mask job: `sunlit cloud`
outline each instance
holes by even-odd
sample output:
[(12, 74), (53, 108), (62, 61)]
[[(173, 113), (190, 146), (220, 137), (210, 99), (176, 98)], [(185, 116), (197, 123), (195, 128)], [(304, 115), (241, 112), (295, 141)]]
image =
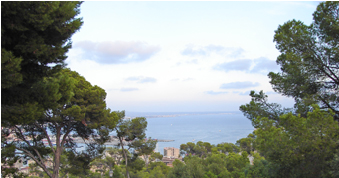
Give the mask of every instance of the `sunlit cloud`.
[(191, 81), (196, 79), (193, 78), (186, 78), (181, 81)]
[(229, 62), (219, 64), (214, 66), (213, 69), (222, 71), (226, 72), (233, 71), (245, 71), (245, 72), (249, 70), (251, 66), (252, 62), (252, 60), (248, 59), (243, 59), (241, 60), (237, 60)]
[(213, 95), (227, 94), (229, 92), (222, 92), (208, 91), (203, 92), (206, 94)]
[(213, 67), (214, 70), (225, 71), (223, 72), (238, 71), (242, 71), (248, 73), (256, 73), (266, 75), (270, 72), (272, 71), (274, 72), (279, 71), (279, 67), (274, 60), (270, 60), (264, 57), (259, 57), (261, 58), (253, 59), (244, 59), (227, 62), (218, 64)]
[(235, 82), (225, 83), (220, 86), (220, 89), (241, 89), (255, 87), (260, 86), (260, 84), (258, 82), (254, 83), (247, 81), (243, 82)]
[(275, 72), (279, 70), (279, 66), (277, 65), (275, 61), (267, 59), (267, 58), (262, 57), (262, 58), (255, 59), (253, 62), (254, 62), (254, 66), (250, 71), (250, 73), (261, 73), (267, 75), (268, 73), (272, 71)]
[(144, 77), (140, 76), (138, 77), (129, 77), (124, 80), (131, 81), (136, 81), (138, 83), (154, 83), (158, 80), (152, 77)]
[(225, 47), (220, 45), (210, 45), (201, 47), (190, 44), (191, 45), (186, 45), (186, 47), (181, 53), (182, 55), (193, 56), (208, 56), (212, 54), (213, 53), (220, 55), (222, 55), (233, 58), (240, 57), (244, 51), (242, 48)]
[(133, 42), (117, 41), (114, 42), (110, 41), (101, 42), (83, 41), (79, 41), (72, 46), (75, 48), (81, 48), (83, 51), (83, 57), (97, 62), (97, 63), (108, 64), (128, 63), (135, 62), (140, 62), (144, 61), (148, 59), (159, 51), (160, 51), (160, 47), (156, 46), (148, 45), (147, 43), (136, 41), (138, 42), (132, 41)]
[(128, 92), (140, 90), (137, 88), (121, 88), (120, 91), (124, 92)]

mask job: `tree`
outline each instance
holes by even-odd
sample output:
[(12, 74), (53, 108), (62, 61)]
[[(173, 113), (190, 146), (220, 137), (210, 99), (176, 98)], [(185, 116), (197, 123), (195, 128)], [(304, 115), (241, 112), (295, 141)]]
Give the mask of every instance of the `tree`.
[(101, 175), (101, 176), (106, 172), (107, 172), (113, 168), (114, 168), (115, 162), (114, 164), (115, 160), (111, 157), (107, 157), (107, 156), (103, 158), (101, 157), (96, 159), (91, 162), (90, 164), (93, 170), (93, 167), (97, 173), (98, 171)]
[(184, 159), (186, 166), (185, 166), (187, 173), (187, 177), (192, 178), (203, 178), (205, 171), (202, 163), (203, 161), (204, 160), (197, 156), (186, 156)]
[(75, 18), (80, 13), (79, 9), (81, 2), (16, 2), (8, 1), (1, 3), (1, 34), (2, 86), (1, 90), (2, 96), (1, 100), (2, 106), (2, 125), (5, 125), (9, 115), (16, 114), (16, 110), (26, 106), (28, 108), (27, 103), (32, 105), (38, 99), (30, 96), (35, 91), (31, 89), (32, 85), (41, 80), (45, 77), (49, 77), (61, 70), (61, 68), (65, 66), (64, 61), (67, 57), (66, 54), (71, 47), (71, 43), (70, 38), (81, 26), (83, 22), (81, 18)]
[(132, 145), (132, 146), (135, 150), (138, 155), (139, 156), (143, 156), (143, 158), (145, 161), (146, 167), (147, 167), (149, 163), (149, 159), (150, 155), (154, 152), (154, 150), (156, 147), (157, 141), (150, 138), (146, 139), (148, 140), (138, 140), (133, 142)]
[(330, 166), (330, 170), (331, 168), (330, 172), (329, 172), (332, 177), (337, 178), (339, 177), (339, 168), (338, 170), (339, 166), (339, 148), (338, 150), (337, 148), (336, 153), (333, 158), (334, 159), (329, 162)]
[(276, 73), (270, 72), (269, 77), (274, 90), (283, 95), (295, 98), (297, 111), (305, 117), (310, 109), (312, 104), (319, 104), (324, 109), (330, 109), (335, 112), (335, 119), (339, 121), (339, 14), (339, 2), (328, 2), (320, 3), (313, 15), (313, 23), (308, 26), (304, 24), (300, 21), (294, 20), (289, 21), (279, 27), (275, 32), (274, 40), (276, 43), (276, 47), (281, 53), (277, 60), (277, 64), (281, 66), (281, 72)]
[(115, 164), (120, 165), (122, 157), (121, 155), (123, 155), (122, 150), (117, 148), (118, 147), (108, 147), (106, 150), (106, 156), (107, 154), (112, 158), (113, 158)]
[(275, 32), (274, 40), (276, 43), (276, 48), (282, 53), (277, 59), (277, 64), (281, 66), (281, 72), (276, 73), (270, 72), (268, 76), (275, 91), (284, 95), (294, 98), (295, 102), (294, 108), (288, 109), (282, 108), (279, 104), (267, 102), (267, 97), (262, 91), (257, 95), (253, 90), (250, 95), (252, 99), (250, 103), (239, 107), (245, 116), (252, 120), (253, 126), (258, 129), (254, 132), (256, 139), (255, 138), (256, 149), (269, 161), (271, 169), (278, 173), (275, 177), (330, 177), (329, 162), (333, 165), (335, 162), (334, 153), (338, 146), (338, 134), (339, 106), (338, 88), (339, 80), (339, 48), (338, 44), (339, 40), (339, 2), (322, 2), (318, 6), (313, 15), (313, 22), (310, 26), (304, 25), (301, 21), (293, 20), (289, 21), (279, 27)]
[(163, 162), (159, 161), (160, 162), (151, 162), (147, 168), (148, 171), (151, 171), (155, 169), (155, 168), (159, 168), (160, 171), (165, 175), (167, 175), (169, 172), (171, 168), (168, 166)]
[[(21, 58), (24, 60), (20, 64), (21, 70), (24, 80), (32, 80), (44, 77), (50, 70), (62, 67), (66, 58), (65, 54), (71, 46), (70, 38), (79, 29), (82, 24), (82, 18), (75, 18), (80, 13), (79, 9), (81, 2), (3, 2), (1, 16), (2, 24), (2, 42), (1, 46), (4, 51), (11, 53), (17, 58)], [(48, 67), (47, 64), (57, 64), (52, 67)], [(26, 74), (32, 74), (29, 76)]]
[(242, 151), (246, 151), (249, 155), (251, 152), (252, 151), (254, 151), (254, 144), (253, 144), (255, 137), (253, 134), (249, 134), (246, 138), (242, 138), (238, 140), (237, 140), (236, 144)]
[[(114, 113), (116, 113), (119, 119), (118, 123), (115, 128), (120, 144), (119, 145), (121, 146), (125, 160), (126, 172), (126, 176), (129, 178), (128, 162), (128, 158), (127, 151), (131, 149), (131, 148), (135, 148), (137, 149), (147, 145), (140, 144), (146, 137), (145, 130), (146, 132), (147, 123), (146, 118), (142, 117), (138, 117), (130, 120), (124, 118), (125, 116), (125, 112), (123, 111), (120, 112), (118, 111)], [(124, 146), (125, 144), (128, 148), (126, 150)]]
[[(250, 102), (249, 104), (241, 105), (240, 107), (240, 111), (242, 111), (245, 116), (252, 121), (258, 117), (267, 117), (268, 119), (278, 121), (280, 115), (281, 115), (289, 112), (293, 110), (291, 109), (282, 108), (281, 104), (273, 103), (268, 103), (268, 96), (262, 91), (261, 90), (258, 94), (251, 90), (250, 95), (252, 97)], [(252, 122), (253, 126), (256, 127), (255, 123)]]
[(334, 112), (330, 113), (322, 111), (317, 105), (313, 105), (313, 112), (309, 112), (306, 118), (300, 116), (296, 116), (291, 113), (287, 114), (281, 116), (279, 124), (277, 124), (273, 121), (266, 118), (258, 118), (256, 121), (259, 125), (258, 129), (254, 131), (255, 135), (257, 136), (255, 140), (257, 147), (261, 154), (263, 154), (266, 159), (278, 166), (280, 177), (330, 177), (329, 172), (329, 162), (333, 159), (337, 145), (337, 141), (339, 138), (339, 127), (338, 122), (333, 119)]
[(158, 152), (153, 152), (150, 157), (150, 161), (152, 162), (155, 161), (162, 160), (163, 156), (163, 155)]
[(176, 159), (173, 163), (173, 167), (169, 172), (167, 176), (169, 178), (175, 178), (188, 177), (188, 172), (185, 164), (182, 162)]
[(161, 167), (156, 167), (150, 171), (150, 174), (149, 178), (166, 178), (165, 174), (162, 172)]
[(272, 164), (266, 160), (264, 159), (260, 159), (262, 160), (254, 160), (254, 161), (253, 165), (247, 165), (244, 172), (245, 172), (246, 177), (251, 178), (259, 178), (276, 177), (277, 172), (272, 168)]
[(233, 153), (233, 152), (238, 153), (240, 150), (240, 148), (234, 144), (232, 143), (221, 143), (219, 144), (218, 144), (214, 147), (211, 149), (213, 154), (217, 154), (222, 153), (226, 154)]
[[(42, 81), (44, 77), (50, 77), (58, 72), (65, 66), (64, 61), (67, 56), (65, 55), (71, 46), (70, 38), (75, 32), (79, 30), (82, 24), (82, 19), (75, 17), (80, 13), (79, 9), (81, 2), (23, 2), (7, 1), (1, 3), (1, 102), (1, 126), (8, 128), (15, 122), (19, 125), (24, 123), (29, 119), (33, 120), (39, 117), (44, 112), (44, 108), (39, 108), (38, 104), (41, 98), (33, 86)], [(14, 155), (15, 145), (6, 143), (8, 134), (5, 129), (1, 136), (2, 147), (1, 162), (6, 165), (11, 166), (19, 159)], [(8, 169), (2, 166), (2, 175), (13, 174), (17, 173), (15, 169)], [(26, 121), (22, 120), (25, 116)]]
[[(98, 86), (93, 86), (81, 76), (77, 73), (68, 69), (64, 69), (61, 73), (57, 74), (53, 77), (47, 77), (42, 81), (32, 86), (39, 94), (40, 100), (37, 106), (39, 108), (43, 108), (43, 112), (39, 113), (32, 112), (32, 115), (21, 115), (21, 117), (14, 116), (13, 121), (7, 122), (8, 127), (2, 129), (2, 135), (6, 135), (13, 134), (15, 139), (3, 141), (4, 147), (12, 146), (17, 150), (16, 154), (21, 155), (25, 158), (29, 157), (35, 161), (38, 166), (42, 168), (49, 177), (58, 177), (59, 173), (59, 168), (62, 167), (60, 157), (65, 149), (68, 153), (72, 166), (79, 166), (83, 168), (89, 168), (88, 165), (92, 159), (101, 154), (103, 150), (102, 144), (109, 139), (108, 133), (113, 130), (118, 120), (117, 115), (106, 108), (105, 98), (107, 93)], [(77, 137), (83, 139), (87, 146), (85, 151), (79, 153), (76, 149), (76, 145), (73, 139)], [(51, 171), (45, 163), (49, 161), (54, 164)], [(43, 139), (47, 139), (48, 145), (44, 145)], [(22, 124), (16, 124), (19, 118)], [(53, 139), (55, 142), (55, 147), (53, 144)], [(54, 155), (49, 158), (49, 154)]]
[(189, 155), (187, 154), (198, 155), (200, 157), (206, 157), (207, 155), (207, 154), (211, 153), (212, 147), (212, 145), (210, 143), (206, 142), (198, 141), (197, 144), (191, 142), (187, 142), (187, 144), (181, 144), (180, 146), (180, 150), (181, 154), (184, 154)]

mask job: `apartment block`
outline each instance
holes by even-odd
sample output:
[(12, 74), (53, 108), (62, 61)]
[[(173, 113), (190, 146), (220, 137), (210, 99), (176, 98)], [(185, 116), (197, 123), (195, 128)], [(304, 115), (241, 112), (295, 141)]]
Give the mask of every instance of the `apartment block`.
[(180, 152), (178, 148), (170, 147), (165, 147), (164, 150), (164, 157), (171, 158), (179, 158), (180, 154)]

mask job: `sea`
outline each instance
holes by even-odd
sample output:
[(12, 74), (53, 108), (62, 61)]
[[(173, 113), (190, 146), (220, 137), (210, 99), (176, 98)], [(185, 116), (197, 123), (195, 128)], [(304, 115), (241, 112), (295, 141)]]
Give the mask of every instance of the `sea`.
[(250, 120), (245, 117), (240, 111), (236, 111), (232, 112), (162, 112), (126, 112), (126, 117), (134, 118), (135, 117), (146, 117), (148, 124), (146, 134), (147, 137), (151, 137), (152, 139), (165, 140), (175, 140), (168, 142), (158, 142), (156, 150), (162, 154), (165, 147), (171, 147), (180, 148), (180, 145), (189, 142), (195, 143), (199, 141), (208, 142), (215, 145), (224, 142), (233, 143), (235, 144), (237, 140), (247, 137), (254, 129)]

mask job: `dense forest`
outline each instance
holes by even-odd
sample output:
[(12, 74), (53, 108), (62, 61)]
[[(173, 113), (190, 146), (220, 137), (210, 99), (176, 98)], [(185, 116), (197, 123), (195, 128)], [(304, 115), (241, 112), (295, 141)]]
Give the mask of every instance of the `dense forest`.
[[(239, 108), (247, 118), (251, 120), (255, 130), (245, 138), (240, 139), (235, 143), (220, 143), (216, 145), (200, 141), (196, 143), (190, 142), (181, 144), (179, 157), (169, 166), (162, 162), (163, 155), (154, 152), (156, 141), (146, 137), (147, 122), (145, 118), (125, 119), (125, 111), (113, 111), (107, 107), (105, 90), (89, 82), (77, 72), (65, 67), (66, 54), (72, 46), (71, 37), (82, 27), (83, 19), (79, 17), (81, 2), (57, 1), (41, 2), (17, 2), (3, 1), (1, 5), (1, 123), (1, 177), (83, 177), (117, 177), (140, 178), (166, 177), (203, 178), (282, 177), (339, 177), (339, 6), (339, 2), (321, 2), (313, 14), (313, 22), (309, 26), (298, 20), (291, 20), (279, 26), (274, 35), (274, 41), (280, 53), (276, 61), (280, 68), (279, 73), (270, 72), (268, 76), (273, 89), (280, 94), (294, 99), (295, 103), (293, 108), (284, 108), (278, 103), (269, 103), (267, 95), (263, 92), (250, 92), (251, 102), (243, 105)], [(20, 172), (14, 165), (19, 162), (26, 162), (31, 160), (28, 172)], [(115, 132), (118, 146), (106, 148), (104, 144), (112, 139), (109, 134)], [(73, 137), (84, 139), (86, 145), (84, 149), (79, 151)]]

